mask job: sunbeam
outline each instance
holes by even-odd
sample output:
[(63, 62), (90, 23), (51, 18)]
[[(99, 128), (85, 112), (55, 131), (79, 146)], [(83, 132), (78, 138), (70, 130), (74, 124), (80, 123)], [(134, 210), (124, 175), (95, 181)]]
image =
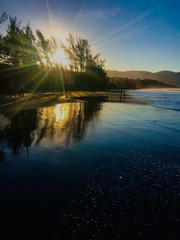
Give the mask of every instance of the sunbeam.
[(51, 29), (52, 35), (55, 36), (55, 33), (53, 25), (53, 20), (51, 14), (49, 3), (49, 2), (50, 1), (46, 0), (47, 11), (48, 13), (48, 17)]
[(81, 17), (86, 5), (87, 0), (84, 0), (81, 6), (76, 18), (73, 25), (73, 28), (76, 28), (74, 27), (78, 24), (80, 17)]

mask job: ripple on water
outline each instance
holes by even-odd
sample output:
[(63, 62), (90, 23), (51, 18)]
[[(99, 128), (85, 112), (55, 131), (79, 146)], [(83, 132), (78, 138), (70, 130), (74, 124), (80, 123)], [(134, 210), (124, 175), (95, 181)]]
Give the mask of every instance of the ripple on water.
[[(61, 225), (65, 229), (64, 234), (75, 239), (79, 239), (80, 235), (84, 239), (109, 239), (113, 236), (113, 239), (126, 239), (128, 232), (136, 237), (140, 236), (150, 231), (158, 235), (162, 234), (160, 230), (162, 227), (166, 233), (165, 226), (171, 228), (173, 223), (175, 227), (180, 221), (180, 217), (177, 210), (180, 197), (179, 189), (180, 185), (180, 179), (179, 177), (180, 167), (179, 163), (173, 164), (171, 161), (171, 156), (165, 161), (157, 155), (150, 153), (137, 153), (133, 152), (123, 153), (120, 152), (107, 155), (106, 164), (99, 166), (84, 179), (85, 184), (69, 202), (69, 211), (64, 211), (64, 213), (60, 218)], [(61, 235), (61, 231), (57, 234)], [(173, 235), (173, 231), (170, 233)]]

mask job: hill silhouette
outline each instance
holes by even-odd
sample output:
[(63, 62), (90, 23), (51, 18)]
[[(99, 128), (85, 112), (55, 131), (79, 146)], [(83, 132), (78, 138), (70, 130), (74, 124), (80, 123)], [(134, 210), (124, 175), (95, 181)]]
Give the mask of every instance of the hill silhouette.
[(111, 88), (114, 89), (138, 89), (155, 88), (173, 88), (176, 86), (169, 85), (165, 83), (156, 80), (150, 79), (143, 79), (145, 80), (137, 79), (124, 78), (118, 77), (111, 77), (110, 80)]
[(159, 81), (166, 84), (178, 87), (180, 87), (180, 72), (165, 71), (161, 71), (154, 73), (146, 71), (121, 71), (107, 70), (107, 73), (109, 77), (116, 77), (134, 79), (134, 80), (139, 79), (143, 80), (146, 79), (150, 79), (154, 80)]

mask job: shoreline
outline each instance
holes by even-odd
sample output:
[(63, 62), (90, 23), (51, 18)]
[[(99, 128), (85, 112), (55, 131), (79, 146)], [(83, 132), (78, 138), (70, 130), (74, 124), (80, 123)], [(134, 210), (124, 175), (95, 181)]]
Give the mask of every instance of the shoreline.
[(2, 112), (17, 111), (25, 109), (30, 109), (47, 107), (62, 103), (65, 103), (77, 101), (86, 101), (89, 99), (98, 98), (108, 102), (120, 102), (124, 103), (141, 104), (148, 105), (148, 103), (140, 100), (136, 98), (131, 95), (126, 95), (126, 97), (124, 98), (120, 97), (120, 94), (116, 92), (100, 92), (78, 91), (76, 92), (70, 92), (68, 98), (64, 95), (60, 95), (59, 93), (50, 92), (42, 93), (25, 93), (25, 96), (21, 98), (19, 96), (17, 97), (10, 97), (6, 94), (4, 94), (0, 95), (0, 111)]

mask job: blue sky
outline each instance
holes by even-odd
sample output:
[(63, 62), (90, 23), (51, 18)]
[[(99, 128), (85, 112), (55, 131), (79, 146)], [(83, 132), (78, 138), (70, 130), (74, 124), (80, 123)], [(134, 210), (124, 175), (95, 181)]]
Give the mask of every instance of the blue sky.
[(95, 53), (101, 53), (102, 59), (106, 59), (105, 69), (118, 70), (145, 70), (154, 72), (164, 70), (180, 71), (180, 19), (179, 14), (180, 4), (179, 0), (125, 0), (30, 0), (1, 0), (0, 5), (1, 13), (4, 11), (13, 16), (17, 16), (22, 21), (25, 26), (29, 20), (31, 28), (35, 29), (39, 29), (48, 37), (54, 35), (56, 39), (63, 41), (67, 37), (69, 32), (76, 36), (88, 39)]

